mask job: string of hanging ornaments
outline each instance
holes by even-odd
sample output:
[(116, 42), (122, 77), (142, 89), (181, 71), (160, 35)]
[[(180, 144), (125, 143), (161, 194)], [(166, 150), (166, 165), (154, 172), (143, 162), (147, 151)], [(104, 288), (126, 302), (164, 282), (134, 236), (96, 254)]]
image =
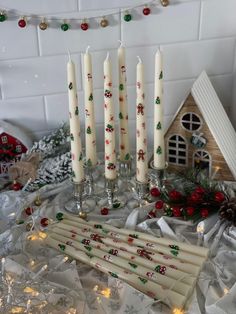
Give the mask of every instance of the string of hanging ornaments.
[(123, 20), (126, 22), (131, 22), (133, 18), (132, 14), (134, 10), (139, 9), (141, 10), (143, 16), (147, 16), (151, 14), (151, 7), (160, 3), (163, 7), (167, 7), (169, 4), (169, 0), (152, 0), (143, 4), (137, 5), (124, 10), (119, 11), (103, 16), (104, 15), (80, 19), (81, 18), (69, 18), (64, 19), (53, 16), (48, 17), (44, 17), (40, 15), (31, 14), (20, 12), (15, 11), (11, 9), (4, 9), (0, 10), (0, 23), (6, 22), (8, 20), (18, 20), (17, 25), (21, 28), (25, 28), (29, 24), (38, 25), (39, 29), (43, 31), (47, 29), (52, 22), (56, 22), (58, 29), (61, 29), (63, 31), (68, 31), (71, 27), (72, 22), (79, 22), (80, 30), (86, 31), (89, 29), (90, 21), (94, 19), (99, 20), (99, 24), (101, 28), (109, 27), (109, 17), (113, 16), (120, 13), (123, 15)]

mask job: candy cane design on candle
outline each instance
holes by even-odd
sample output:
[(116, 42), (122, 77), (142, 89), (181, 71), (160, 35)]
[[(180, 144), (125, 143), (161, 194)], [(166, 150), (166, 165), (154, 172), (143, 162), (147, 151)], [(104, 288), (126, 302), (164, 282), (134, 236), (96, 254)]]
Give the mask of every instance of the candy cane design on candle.
[(72, 163), (72, 177), (74, 182), (79, 183), (83, 181), (84, 179), (83, 156), (82, 158), (82, 147), (80, 133), (80, 120), (79, 115), (78, 100), (76, 88), (76, 81), (75, 66), (69, 54), (69, 60), (67, 64), (67, 74), (68, 90), (69, 106), (70, 128), (71, 149)]
[(104, 112), (105, 134), (105, 175), (106, 179), (112, 180), (116, 179), (116, 160), (115, 141), (114, 118), (114, 114), (112, 88), (112, 81), (111, 62), (109, 56), (109, 52), (104, 62)]
[(84, 55), (83, 61), (84, 65), (84, 92), (85, 114), (85, 133), (86, 155), (86, 162), (87, 166), (95, 166), (97, 163), (96, 140), (96, 132), (95, 121), (93, 91), (92, 65), (91, 55), (88, 50), (89, 50), (89, 46), (88, 46)]
[(163, 67), (162, 54), (160, 50), (158, 49), (155, 56), (155, 89), (154, 94), (155, 92), (154, 99), (154, 167), (160, 169), (164, 169), (165, 167), (165, 151), (164, 140), (163, 117)]
[(138, 57), (139, 61), (137, 65), (137, 71), (136, 94), (136, 149), (136, 166), (137, 168), (136, 173), (136, 177), (137, 181), (142, 183), (146, 183), (148, 179), (147, 176), (148, 165), (147, 162), (147, 142), (146, 121), (146, 117), (144, 100), (145, 96), (144, 91), (144, 69), (143, 64), (140, 58)]
[(121, 161), (126, 161), (130, 160), (130, 145), (129, 140), (128, 119), (127, 94), (126, 77), (126, 72), (125, 53), (125, 49), (121, 43), (120, 47), (118, 49), (118, 55), (119, 77), (119, 105), (120, 113), (119, 111), (120, 131), (120, 143), (119, 141), (120, 148), (119, 152)]

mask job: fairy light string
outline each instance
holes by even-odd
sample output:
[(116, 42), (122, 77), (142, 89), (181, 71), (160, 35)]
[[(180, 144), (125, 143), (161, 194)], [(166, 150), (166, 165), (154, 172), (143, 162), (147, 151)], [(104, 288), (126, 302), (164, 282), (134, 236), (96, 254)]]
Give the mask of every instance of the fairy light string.
[(142, 9), (142, 13), (144, 17), (151, 14), (151, 7), (161, 5), (165, 7), (169, 5), (169, 0), (152, 0), (150, 1), (146, 1), (142, 3), (135, 6), (130, 7), (123, 9), (119, 8), (113, 11), (112, 13), (96, 15), (96, 16), (72, 18), (59, 17), (54, 15), (46, 14), (39, 14), (29, 13), (23, 12), (5, 7), (0, 9), (0, 23), (9, 20), (18, 20), (18, 27), (23, 28), (27, 27), (28, 24), (33, 24), (37, 23), (38, 27), (42, 30), (46, 30), (51, 22), (57, 22), (57, 26), (64, 31), (66, 31), (70, 28), (70, 24), (74, 22), (80, 23), (81, 30), (85, 31), (89, 29), (89, 25), (91, 20), (99, 20), (100, 27), (104, 28), (109, 26), (109, 17), (121, 14), (125, 22), (130, 22), (133, 18), (132, 13), (137, 9)]

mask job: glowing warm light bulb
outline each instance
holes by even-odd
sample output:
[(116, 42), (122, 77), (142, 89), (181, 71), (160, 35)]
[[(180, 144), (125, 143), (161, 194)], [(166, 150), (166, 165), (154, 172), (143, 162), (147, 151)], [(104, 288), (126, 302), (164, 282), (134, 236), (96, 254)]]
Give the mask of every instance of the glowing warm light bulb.
[(30, 287), (25, 287), (23, 291), (26, 293), (28, 293), (32, 295), (33, 296), (38, 296), (39, 294), (39, 292)]
[(184, 311), (183, 310), (178, 308), (174, 308), (173, 310), (173, 314), (184, 314)]
[(107, 298), (110, 298), (111, 292), (112, 291), (108, 288), (104, 288), (106, 289), (101, 290), (101, 294)]
[(224, 295), (225, 295), (229, 293), (229, 289), (228, 288), (224, 288)]
[(24, 308), (22, 307), (15, 306), (11, 309), (10, 313), (24, 313)]

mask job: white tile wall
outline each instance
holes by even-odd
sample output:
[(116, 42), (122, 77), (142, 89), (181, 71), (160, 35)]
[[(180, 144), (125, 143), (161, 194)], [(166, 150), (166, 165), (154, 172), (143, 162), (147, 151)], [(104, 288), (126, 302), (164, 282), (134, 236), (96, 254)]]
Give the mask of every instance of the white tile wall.
[[(118, 40), (122, 40), (127, 47), (127, 75), (130, 127), (131, 138), (135, 137), (135, 70), (137, 62), (137, 54), (141, 57), (145, 66), (147, 114), (148, 118), (148, 142), (152, 145), (152, 137), (154, 57), (157, 47), (161, 46), (164, 56), (164, 75), (165, 127), (170, 122), (178, 107), (185, 98), (197, 76), (205, 69), (208, 73), (217, 92), (223, 104), (231, 114), (231, 119), (236, 123), (236, 55), (235, 51), (236, 23), (235, 15), (236, 9), (236, 0), (223, 1), (219, 0), (172, 0), (170, 7), (152, 6), (152, 14), (146, 17), (142, 15), (142, 6), (132, 11), (133, 19), (130, 23), (124, 22), (120, 8), (143, 4), (149, 1), (137, 0), (49, 0), (34, 1), (28, 0), (2, 0), (0, 6), (22, 12), (29, 12), (37, 15), (56, 16), (62, 18), (68, 18), (101, 17), (90, 19), (90, 29), (86, 32), (81, 31), (79, 27), (79, 20), (74, 20), (68, 33), (61, 31), (58, 24), (49, 20), (50, 27), (45, 31), (40, 30), (30, 20), (27, 29), (18, 28), (16, 19), (10, 19), (0, 25), (0, 118), (16, 123), (38, 138), (55, 128), (62, 122), (68, 120), (68, 101), (66, 91), (66, 73), (67, 51), (69, 49), (76, 64), (79, 102), (83, 113), (82, 69), (81, 55), (90, 44), (93, 59), (94, 81), (94, 96), (99, 148), (103, 149), (103, 64), (107, 51), (110, 52), (113, 68), (114, 102), (116, 113), (118, 113), (118, 99), (117, 54)], [(106, 15), (110, 22), (110, 26), (103, 29), (98, 26), (102, 15)], [(81, 116), (83, 128), (83, 114)]]

